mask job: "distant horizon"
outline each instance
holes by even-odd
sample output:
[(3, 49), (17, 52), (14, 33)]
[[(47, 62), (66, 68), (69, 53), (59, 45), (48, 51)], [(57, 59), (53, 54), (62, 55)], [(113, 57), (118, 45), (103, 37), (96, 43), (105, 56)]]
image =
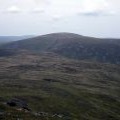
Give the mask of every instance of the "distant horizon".
[(31, 36), (35, 37), (49, 34), (60, 33), (68, 33), (81, 35), (87, 37), (99, 38), (104, 39), (120, 39), (120, 37), (110, 37), (96, 36), (85, 35), (81, 34), (72, 32), (49, 32), (51, 33), (39, 34), (26, 34), (12, 35), (0, 35), (0, 37), (18, 37), (25, 36), (29, 36), (33, 37)]
[(19, 0), (21, 1), (15, 0), (0, 0), (0, 35), (5, 36), (11, 36), (32, 35), (42, 35), (50, 33), (66, 32), (75, 33), (80, 35), (89, 36), (100, 38), (120, 38), (120, 9), (119, 4), (120, 6), (120, 0)]

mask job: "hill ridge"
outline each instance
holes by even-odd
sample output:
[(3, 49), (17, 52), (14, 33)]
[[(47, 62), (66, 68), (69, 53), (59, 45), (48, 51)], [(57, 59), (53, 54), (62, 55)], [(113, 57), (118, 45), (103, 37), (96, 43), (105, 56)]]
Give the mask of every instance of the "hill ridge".
[(120, 63), (120, 53), (119, 55), (120, 47), (120, 40), (118, 39), (105, 39), (90, 37), (83, 36), (78, 34), (71, 33), (67, 33), (63, 32), (64, 33), (55, 33), (44, 35), (39, 36), (32, 38), (27, 39), (6, 44), (1, 47), (4, 49), (15, 49), (19, 50), (23, 49), (36, 52), (38, 53), (45, 52), (49, 52), (49, 51), (69, 58), (81, 60), (91, 60), (101, 62), (106, 62), (118, 64)]

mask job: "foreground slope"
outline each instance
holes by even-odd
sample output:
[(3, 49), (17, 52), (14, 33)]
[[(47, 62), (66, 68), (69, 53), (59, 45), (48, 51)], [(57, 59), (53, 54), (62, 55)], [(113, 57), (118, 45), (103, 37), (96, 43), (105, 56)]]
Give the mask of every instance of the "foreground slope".
[[(98, 63), (96, 62), (78, 61), (65, 58), (57, 54), (52, 53), (48, 53), (34, 54), (26, 51), (20, 54), (12, 56), (4, 57), (0, 57), (0, 117), (1, 120), (14, 120), (18, 119), (29, 120), (119, 120), (120, 118), (120, 93), (119, 95), (120, 89), (120, 66), (118, 65)], [(25, 111), (16, 107), (11, 107), (6, 104), (6, 102), (14, 98), (26, 101), (30, 110), (31, 111)]]
[(48, 52), (50, 51), (66, 57), (75, 59), (84, 60), (89, 60), (93, 61), (106, 62), (119, 64), (120, 62), (120, 52), (119, 54), (120, 48), (120, 39), (100, 39), (91, 37), (87, 37), (71, 33), (52, 33), (54, 34), (49, 34), (40, 36), (33, 38), (28, 39), (19, 41), (4, 45), (2, 48), (13, 49), (26, 49), (32, 51), (39, 52), (37, 53), (44, 52)]

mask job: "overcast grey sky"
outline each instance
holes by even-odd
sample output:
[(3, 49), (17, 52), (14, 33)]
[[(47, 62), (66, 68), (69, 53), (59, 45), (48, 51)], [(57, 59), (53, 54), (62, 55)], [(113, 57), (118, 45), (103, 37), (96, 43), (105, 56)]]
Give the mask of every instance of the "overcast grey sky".
[(111, 37), (120, 38), (120, 0), (0, 0), (0, 35), (26, 35), (37, 34), (39, 35), (48, 33), (59, 32), (70, 32), (77, 33), (82, 35), (98, 37)]

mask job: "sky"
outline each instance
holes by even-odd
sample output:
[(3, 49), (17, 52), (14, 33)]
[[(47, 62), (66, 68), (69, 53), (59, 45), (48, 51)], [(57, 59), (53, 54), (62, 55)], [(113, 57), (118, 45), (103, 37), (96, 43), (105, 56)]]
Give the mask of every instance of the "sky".
[(81, 35), (89, 36), (106, 38), (107, 37), (120, 38), (120, 0), (0, 0), (0, 35), (4, 36), (7, 35), (39, 35), (57, 32), (66, 32), (77, 33)]

